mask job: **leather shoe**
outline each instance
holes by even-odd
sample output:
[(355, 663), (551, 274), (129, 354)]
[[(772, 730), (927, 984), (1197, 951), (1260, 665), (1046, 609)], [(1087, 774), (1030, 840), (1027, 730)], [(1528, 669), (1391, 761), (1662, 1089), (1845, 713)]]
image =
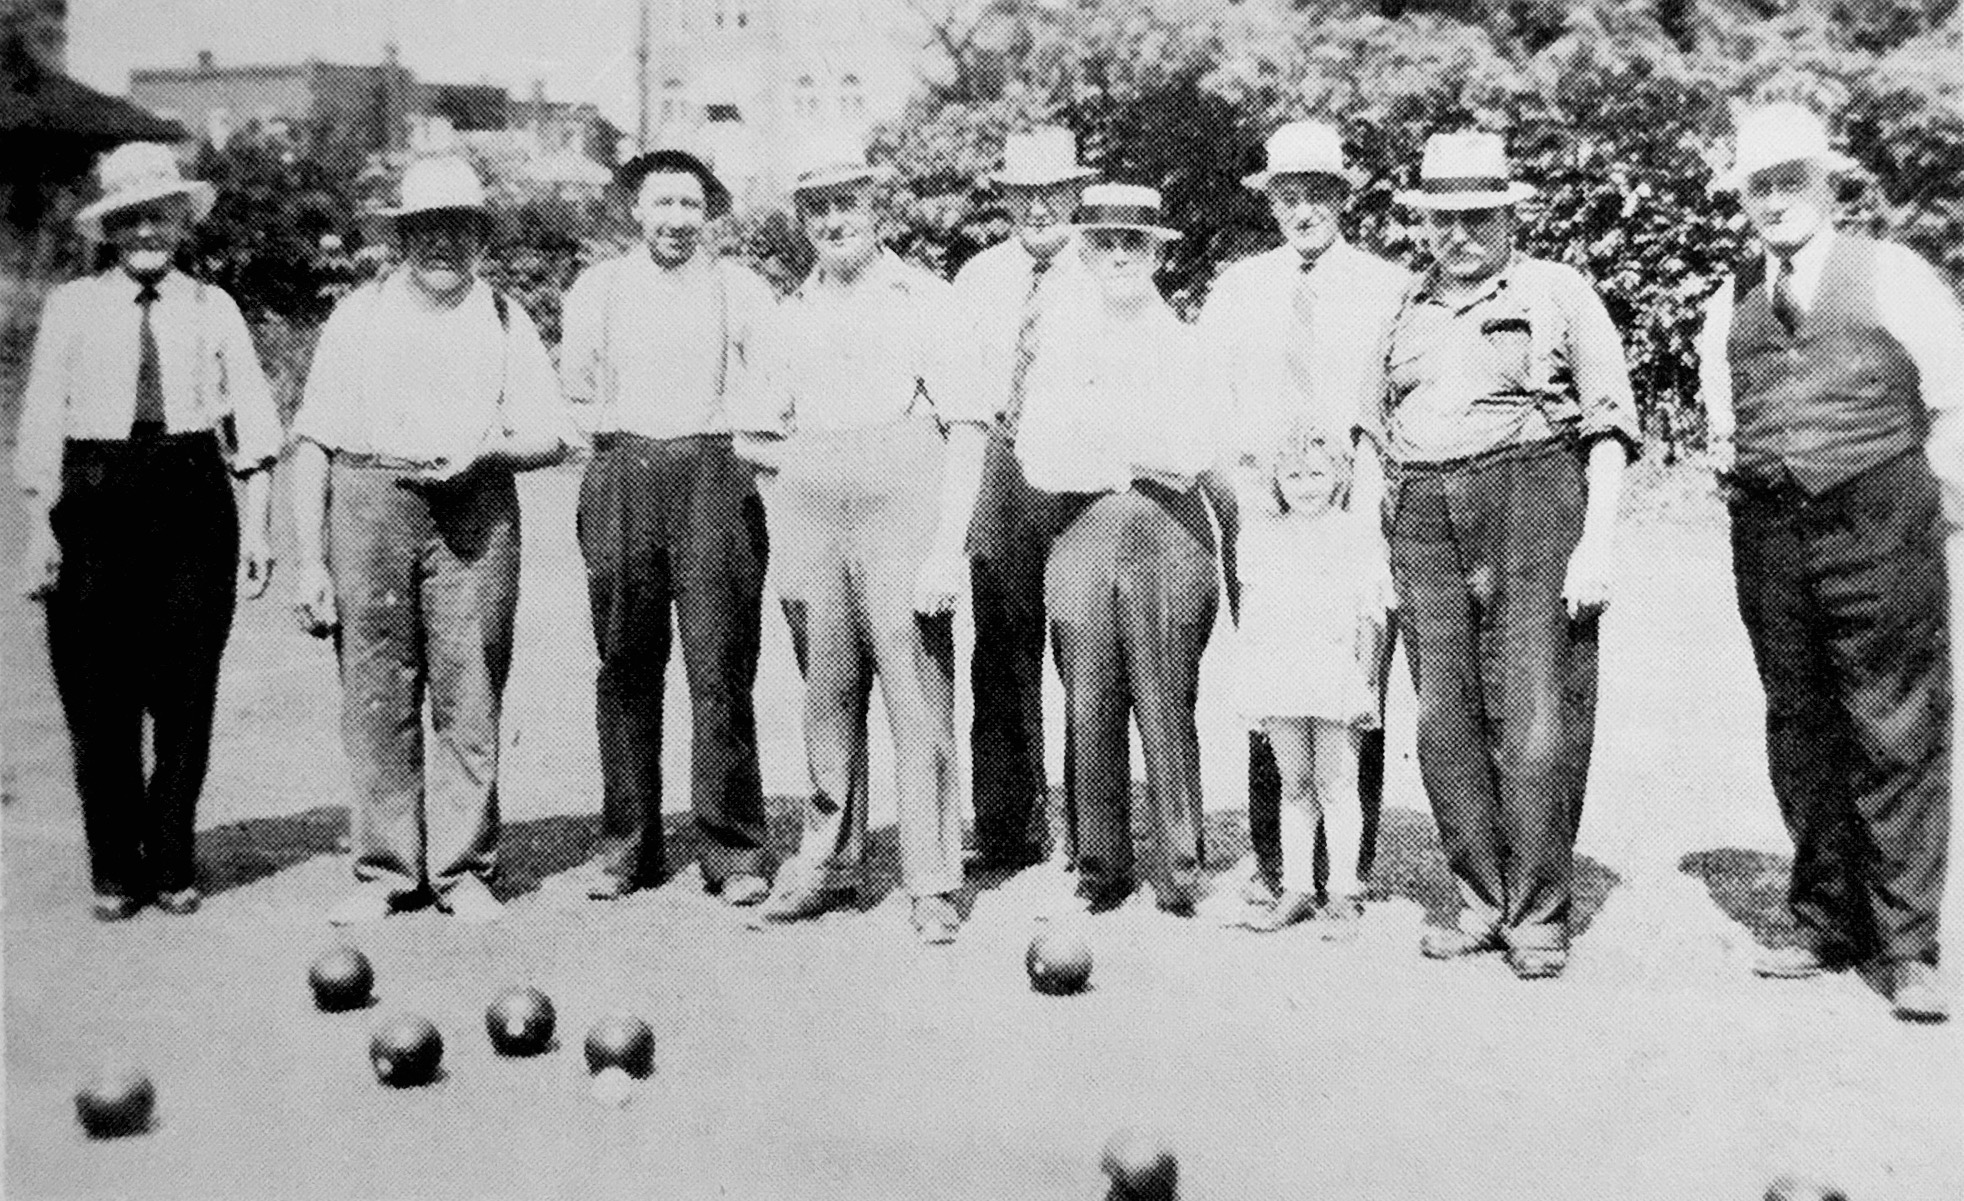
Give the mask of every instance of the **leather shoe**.
[(1565, 948), (1553, 947), (1522, 946), (1509, 948), (1506, 956), (1508, 965), (1517, 978), (1524, 980), (1558, 977), (1565, 969), (1568, 961), (1568, 952)]
[(1922, 961), (1904, 961), (1895, 966), (1891, 998), (1893, 1015), (1904, 1022), (1937, 1023), (1947, 1021), (1949, 1014), (1948, 1001), (1936, 968)]
[(1426, 931), (1421, 940), (1421, 952), (1427, 959), (1448, 960), (1501, 950), (1503, 943), (1497, 931), (1469, 932), (1455, 928), (1434, 928)]
[(823, 885), (796, 880), (774, 892), (763, 904), (760, 914), (764, 921), (778, 923), (789, 923), (815, 918), (835, 909), (849, 907), (857, 901), (858, 889), (851, 885)]
[(1821, 954), (1811, 947), (1795, 945), (1764, 950), (1755, 957), (1751, 968), (1755, 975), (1771, 979), (1804, 979), (1814, 977), (1831, 970), (1831, 965)]
[(200, 891), (195, 886), (161, 893), (155, 899), (156, 906), (161, 910), (172, 915), (187, 916), (196, 912), (200, 908), (202, 899)]
[(93, 899), (91, 910), (92, 915), (96, 920), (107, 923), (124, 921), (134, 916), (141, 908), (141, 902), (127, 895), (116, 893), (96, 893)]
[(1238, 923), (1242, 928), (1261, 933), (1273, 933), (1308, 919), (1317, 912), (1314, 892), (1286, 891), (1268, 907), (1250, 906), (1248, 912)]
[(759, 904), (769, 895), (770, 885), (759, 875), (748, 873), (740, 873), (729, 877), (723, 881), (717, 891), (725, 903), (734, 907), (747, 907)]
[(912, 922), (923, 943), (930, 945), (944, 945), (954, 942), (960, 922), (959, 911), (946, 895), (914, 897), (912, 908)]

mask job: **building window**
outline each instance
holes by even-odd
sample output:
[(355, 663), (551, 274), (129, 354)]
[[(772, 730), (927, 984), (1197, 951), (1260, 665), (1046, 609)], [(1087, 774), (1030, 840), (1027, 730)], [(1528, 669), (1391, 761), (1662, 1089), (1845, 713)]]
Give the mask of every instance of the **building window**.
[(736, 17), (737, 27), (742, 28), (747, 27), (748, 21), (748, 15), (746, 11), (739, 10)]
[(734, 104), (723, 103), (705, 105), (705, 117), (711, 123), (739, 123), (741, 118), (738, 106)]
[(866, 109), (865, 99), (859, 77), (855, 74), (847, 74), (840, 81), (840, 110), (843, 115), (862, 115)]

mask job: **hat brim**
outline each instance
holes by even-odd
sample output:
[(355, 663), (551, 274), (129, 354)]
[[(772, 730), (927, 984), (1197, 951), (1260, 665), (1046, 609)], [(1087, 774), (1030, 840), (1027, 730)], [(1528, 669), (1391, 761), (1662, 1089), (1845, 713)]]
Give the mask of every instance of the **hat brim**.
[(373, 209), (374, 216), (393, 221), (415, 216), (443, 213), (455, 213), (475, 215), (487, 221), (491, 220), (491, 211), (486, 204), (446, 204), (409, 207), (398, 206)]
[(1748, 164), (1735, 165), (1716, 178), (1713, 185), (1717, 190), (1739, 191), (1751, 175), (1791, 163), (1807, 161), (1818, 162), (1832, 174), (1847, 174), (1861, 169), (1861, 164), (1850, 156), (1831, 150), (1824, 153), (1808, 153)]
[(1448, 211), (1464, 211), (1514, 206), (1539, 194), (1537, 188), (1524, 183), (1512, 182), (1505, 189), (1457, 192), (1430, 192), (1418, 189), (1397, 192), (1394, 197), (1395, 202), (1405, 207)]
[(1276, 178), (1289, 175), (1319, 175), (1340, 180), (1352, 189), (1360, 186), (1364, 180), (1364, 174), (1355, 168), (1341, 167), (1314, 166), (1265, 170), (1243, 177), (1241, 181), (1244, 186), (1254, 191), (1264, 191), (1270, 182)]
[(615, 170), (614, 184), (632, 200), (647, 176), (661, 170), (680, 171), (695, 175), (702, 184), (705, 194), (705, 204), (713, 217), (729, 210), (731, 201), (731, 192), (703, 159), (685, 150), (665, 148), (650, 151), (634, 156)]
[(183, 196), (191, 199), (193, 224), (206, 220), (215, 204), (216, 190), (212, 184), (198, 180), (180, 180), (154, 184), (100, 198), (79, 210), (74, 219), (77, 226), (92, 239), (101, 239), (103, 220), (109, 215), (121, 210), (176, 196)]
[(1095, 168), (1077, 167), (1070, 170), (1040, 175), (1012, 175), (1005, 172), (999, 172), (987, 177), (987, 183), (997, 187), (1043, 187), (1092, 180), (1100, 174)]
[(1067, 227), (1074, 231), (1083, 232), (1102, 229), (1126, 230), (1144, 233), (1163, 241), (1173, 241), (1182, 239), (1185, 235), (1179, 231), (1161, 226), (1139, 223), (1095, 221), (1084, 223), (1072, 223)]
[(892, 169), (883, 165), (868, 165), (863, 167), (843, 166), (822, 171), (794, 180), (789, 189), (792, 194), (859, 182), (881, 182), (893, 177)]

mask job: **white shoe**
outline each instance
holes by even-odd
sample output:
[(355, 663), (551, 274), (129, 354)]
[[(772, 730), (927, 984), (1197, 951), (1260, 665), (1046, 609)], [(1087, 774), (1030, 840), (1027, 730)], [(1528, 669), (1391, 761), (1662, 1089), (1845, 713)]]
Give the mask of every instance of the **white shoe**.
[(394, 911), (393, 894), (385, 885), (370, 882), (361, 884), (328, 911), (327, 918), (329, 924), (336, 926), (366, 925), (382, 921)]
[(503, 915), (505, 907), (491, 892), (482, 879), (476, 876), (466, 876), (450, 888), (440, 899), (440, 906), (455, 919), (473, 923), (487, 923), (496, 921)]

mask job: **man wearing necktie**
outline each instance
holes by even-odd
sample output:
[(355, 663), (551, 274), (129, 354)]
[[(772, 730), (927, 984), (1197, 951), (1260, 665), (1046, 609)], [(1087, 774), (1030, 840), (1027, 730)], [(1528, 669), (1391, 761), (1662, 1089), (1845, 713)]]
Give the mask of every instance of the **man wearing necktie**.
[[(1226, 266), (1212, 288), (1199, 322), (1208, 358), (1233, 402), (1226, 466), (1261, 455), (1300, 419), (1347, 431), (1375, 377), (1377, 345), (1412, 277), (1403, 268), (1353, 246), (1340, 234), (1339, 217), (1360, 174), (1344, 162), (1339, 130), (1325, 123), (1306, 121), (1280, 126), (1266, 143), (1266, 169), (1244, 178), (1244, 185), (1263, 194), (1284, 240), (1281, 246)], [(1271, 902), (1281, 874), (1279, 820), (1281, 785), (1272, 750), (1260, 732), (1250, 731), (1249, 823), (1260, 869), (1244, 879), (1249, 901), (1259, 908)], [(1221, 472), (1209, 472), (1203, 481), (1222, 528), (1225, 579), (1231, 614), (1239, 614), (1236, 545), (1240, 525), (1236, 495)], [(1359, 751), (1360, 791), (1367, 822), (1374, 821), (1382, 796), (1384, 738), (1381, 728), (1365, 732)], [(1360, 849), (1359, 873), (1367, 871), (1372, 847), (1367, 828)]]
[(985, 364), (982, 383), (1001, 397), (1000, 417), (991, 431), (968, 545), (975, 640), (970, 676), (973, 701), (971, 758), (978, 866), (1017, 869), (1042, 860), (1046, 854), (1047, 786), (1043, 732), (1044, 566), (1050, 542), (1061, 529), (1049, 497), (1028, 487), (1013, 451), (1027, 373), (1036, 355), (1037, 317), (1054, 298), (1086, 282), (1078, 256), (1062, 252), (1070, 238), (1069, 220), (1093, 171), (1078, 164), (1074, 137), (1068, 129), (1051, 126), (1014, 134), (1005, 142), (1003, 170), (993, 178), (1014, 223), (1014, 236), (972, 257), (955, 278), (957, 306), (978, 324)]
[[(262, 594), (273, 566), (268, 531), (270, 468), (282, 450), (283, 432), (244, 320), (226, 292), (173, 270), (174, 253), (216, 199), (210, 184), (182, 179), (169, 147), (134, 143), (107, 154), (99, 167), (105, 195), (78, 213), (78, 225), (115, 248), (116, 267), (57, 288), (44, 308), (23, 408), (14, 464), (30, 513), (25, 591), (46, 603), (50, 660), (70, 732), (90, 860), (96, 918), (121, 921), (152, 901), (164, 912), (188, 915), (200, 906), (194, 855), (196, 806), (207, 772), (220, 666), (238, 596)], [(151, 726), (152, 765), (144, 771), (145, 717)], [(242, 508), (234, 498), (230, 474), (246, 479)]]
[(1796, 850), (1788, 896), (1799, 942), (1761, 953), (1753, 969), (1766, 978), (1799, 978), (1858, 964), (1879, 966), (1898, 1018), (1925, 1021), (1946, 1017), (1947, 1000), (1936, 970), (1948, 838), (1951, 705), (1945, 518), (1964, 514), (1964, 318), (1946, 285), (1914, 251), (1834, 230), (1836, 177), (1856, 164), (1831, 149), (1825, 125), (1805, 108), (1783, 102), (1752, 111), (1740, 123), (1735, 167), (1722, 183), (1737, 189), (1759, 241), (1710, 301), (1700, 342), (1701, 386), (1730, 512), (1738, 600), (1767, 698), (1767, 743), (1771, 783)]

